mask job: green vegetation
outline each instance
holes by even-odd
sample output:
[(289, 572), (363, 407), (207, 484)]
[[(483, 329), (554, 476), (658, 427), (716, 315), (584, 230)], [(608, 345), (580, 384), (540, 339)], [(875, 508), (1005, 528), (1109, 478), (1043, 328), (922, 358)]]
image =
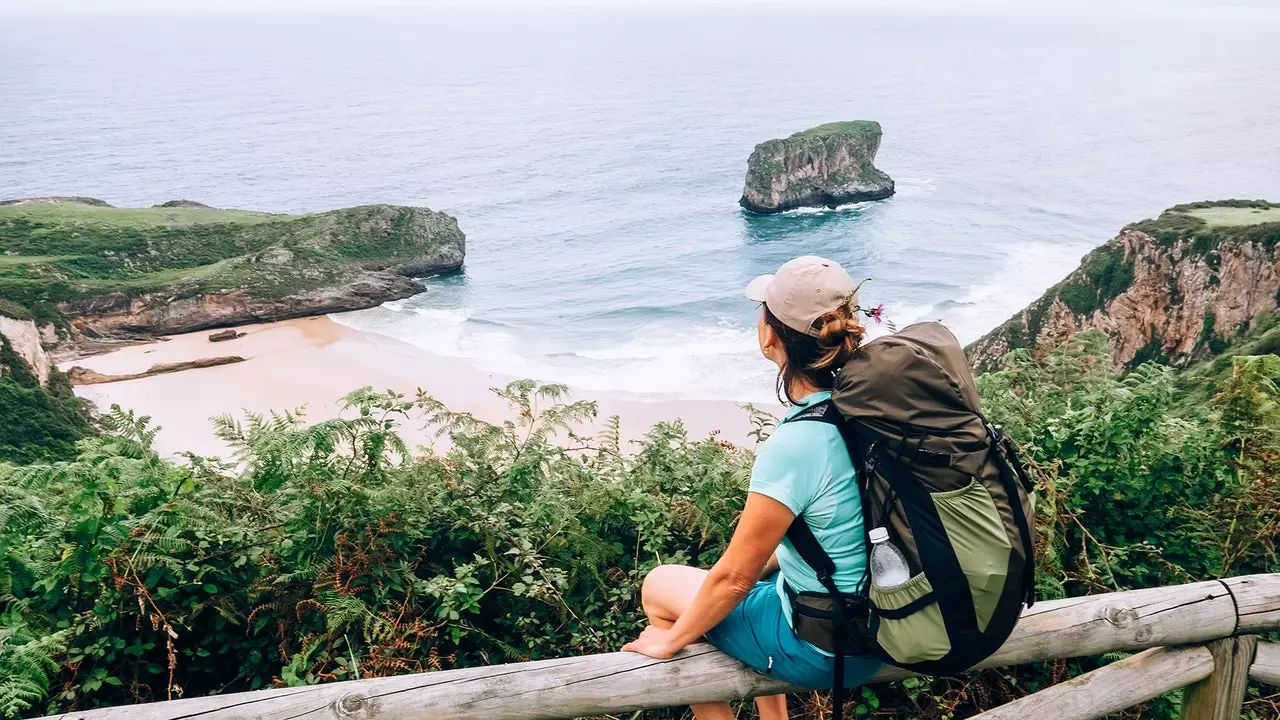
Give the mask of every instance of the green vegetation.
[[(633, 448), (621, 444), (616, 419), (594, 438), (579, 430), (597, 411), (592, 403), (566, 402), (563, 388), (523, 381), (498, 391), (513, 407), (513, 420), (496, 426), (447, 409), (434, 399), (359, 391), (348, 396), (343, 418), (311, 425), (292, 413), (218, 420), (218, 434), (234, 448), (233, 463), (191, 456), (178, 463), (161, 459), (150, 449), (155, 431), (144, 419), (116, 410), (103, 418), (104, 434), (84, 439), (70, 462), (0, 467), (0, 715), (56, 713), (103, 705), (616, 650), (639, 629), (638, 587), (647, 570), (665, 561), (709, 565), (722, 552), (742, 505), (753, 453), (714, 438), (691, 440), (679, 424), (658, 424)], [(1020, 349), (979, 381), (989, 413), (1018, 439), (1039, 480), (1042, 598), (1178, 583), (1217, 576), (1280, 570), (1276, 549), (1280, 525), (1280, 357), (1232, 357), (1203, 404), (1183, 405), (1184, 371), (1147, 364), (1120, 378), (1109, 371), (1104, 336), (1088, 332), (1040, 357)], [(855, 717), (938, 719), (966, 716), (1099, 665), (1099, 658), (864, 689), (849, 707)], [(443, 454), (413, 454), (399, 438), (396, 428), (424, 422), (443, 431), (451, 445)], [(1173, 718), (1176, 701), (1169, 697), (1147, 704), (1141, 717)], [(1256, 719), (1275, 709), (1255, 694), (1248, 708)], [(770, 427), (757, 413), (757, 438)]]
[(883, 132), (880, 123), (873, 121), (838, 121), (825, 124), (792, 134), (788, 139), (792, 140), (816, 138), (825, 138), (834, 136), (855, 134), (860, 135), (873, 135), (878, 136)]
[(166, 299), (188, 297), (219, 290), (242, 289), (251, 297), (274, 299), (351, 281), (368, 267), (385, 267), (419, 260), (445, 242), (461, 236), (451, 218), (431, 221), (430, 230), (443, 234), (437, 238), (422, 238), (419, 209), (385, 206), (368, 206), (308, 215), (283, 215), (185, 206), (138, 209), (128, 209), (77, 202), (0, 205), (0, 299), (26, 305), (41, 322), (56, 322), (61, 317), (56, 304), (123, 292), (134, 296), (163, 292)]
[(1163, 212), (1158, 218), (1145, 220), (1130, 224), (1124, 229), (1140, 231), (1150, 235), (1169, 248), (1184, 240), (1193, 240), (1192, 255), (1203, 257), (1214, 251), (1222, 242), (1255, 242), (1273, 251), (1280, 239), (1280, 205), (1261, 200), (1226, 200), (1177, 205)]
[[(26, 463), (70, 459), (76, 456), (76, 442), (92, 433), (83, 402), (75, 397), (67, 380), (54, 369), (47, 388), (42, 388), (36, 376), (25, 360), (14, 349), (6, 336), (0, 333), (0, 462)], [(3, 573), (0, 571), (0, 588), (3, 588)], [(4, 518), (0, 514), (0, 529), (4, 524)]]
[(0, 299), (0, 316), (2, 316), (18, 320), (34, 320), (34, 315), (27, 308), (17, 303), (8, 300)]
[(1202, 220), (1211, 226), (1245, 226), (1271, 222), (1280, 222), (1280, 207), (1270, 207), (1265, 209), (1255, 208), (1250, 209), (1218, 207), (1192, 210), (1189, 214)]
[(1088, 315), (1103, 307), (1130, 287), (1134, 278), (1135, 265), (1132, 258), (1126, 258), (1124, 249), (1115, 243), (1107, 243), (1097, 248), (1086, 256), (1080, 268), (1075, 271), (1064, 281), (1050, 290), (1046, 295), (1055, 295), (1077, 315)]
[[(1269, 259), (1273, 259), (1280, 240), (1280, 205), (1260, 200), (1227, 200), (1177, 205), (1163, 212), (1159, 217), (1130, 224), (1123, 230), (1144, 233), (1154, 238), (1160, 247), (1167, 249), (1171, 264), (1201, 261), (1209, 271), (1204, 281), (1207, 289), (1219, 289), (1223, 246), (1250, 243), (1263, 247)], [(978, 349), (998, 338), (1010, 349), (1034, 348), (1055, 300), (1060, 300), (1080, 321), (1106, 309), (1111, 301), (1131, 288), (1136, 274), (1135, 257), (1126, 257), (1122, 238), (1116, 238), (1090, 252), (1079, 267), (1040, 298), (974, 345)], [(1206, 327), (1190, 357), (1194, 360), (1226, 352), (1237, 329), (1216, 327), (1206, 318)], [(1150, 360), (1187, 362), (1187, 357), (1167, 358), (1161, 349), (1164, 343), (1163, 328), (1155, 328), (1149, 345), (1140, 350), (1128, 367), (1134, 367)], [(1178, 289), (1171, 276), (1168, 290), (1173, 304), (1179, 303)], [(984, 370), (994, 361), (995, 357), (984, 357)]]

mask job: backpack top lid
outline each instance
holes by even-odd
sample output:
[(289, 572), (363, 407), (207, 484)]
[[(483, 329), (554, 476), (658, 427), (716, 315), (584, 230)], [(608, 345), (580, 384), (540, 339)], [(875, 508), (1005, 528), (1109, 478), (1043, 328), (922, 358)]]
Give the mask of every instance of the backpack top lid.
[(985, 427), (980, 417), (979, 394), (962, 347), (950, 331), (938, 322), (924, 322), (911, 325), (894, 334), (872, 340), (860, 348), (839, 372), (833, 397), (842, 415), (876, 430), (886, 429), (886, 423), (895, 426), (912, 425), (948, 433), (972, 434), (975, 440), (985, 437)]

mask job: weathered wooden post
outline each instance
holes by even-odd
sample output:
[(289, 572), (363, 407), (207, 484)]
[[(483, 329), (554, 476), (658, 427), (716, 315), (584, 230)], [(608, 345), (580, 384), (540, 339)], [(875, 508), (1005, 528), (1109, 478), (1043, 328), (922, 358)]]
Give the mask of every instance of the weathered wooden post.
[(1250, 671), (1250, 676), (1252, 680), (1273, 685), (1280, 686), (1280, 643), (1259, 642), (1256, 650), (1254, 663)]
[(1215, 670), (1206, 678), (1185, 688), (1180, 718), (1184, 720), (1237, 720), (1240, 716), (1250, 669), (1253, 662), (1257, 645), (1257, 636), (1229, 637), (1207, 643), (1207, 647), (1213, 656)]

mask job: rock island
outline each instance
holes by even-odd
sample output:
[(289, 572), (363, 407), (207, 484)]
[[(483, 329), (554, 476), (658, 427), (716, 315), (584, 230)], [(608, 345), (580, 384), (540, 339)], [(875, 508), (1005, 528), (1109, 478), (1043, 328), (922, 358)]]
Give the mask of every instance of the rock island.
[(755, 213), (774, 213), (801, 207), (833, 207), (850, 203), (888, 198), (895, 193), (894, 180), (873, 165), (883, 132), (879, 123), (872, 120), (831, 123), (793, 134), (789, 138), (768, 140), (756, 146), (749, 159), (744, 190), (739, 205)]

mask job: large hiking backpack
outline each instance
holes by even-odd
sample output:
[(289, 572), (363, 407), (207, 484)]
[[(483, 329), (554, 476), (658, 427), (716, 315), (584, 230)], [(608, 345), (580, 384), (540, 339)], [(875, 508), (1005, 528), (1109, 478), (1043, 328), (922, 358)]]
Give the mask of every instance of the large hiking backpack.
[(995, 652), (1009, 636), (1023, 608), (1034, 603), (1034, 519), (1032, 486), (1010, 441), (981, 415), (977, 389), (962, 348), (951, 333), (939, 323), (920, 323), (865, 344), (838, 373), (831, 400), (811, 406), (787, 421), (823, 421), (839, 427), (853, 459), (863, 503), (864, 531), (885, 526), (892, 542), (906, 556), (911, 576), (906, 583), (883, 591), (873, 586), (868, 573), (857, 593), (840, 593), (832, 579), (835, 567), (800, 516), (786, 534), (793, 547), (815, 571), (828, 593), (797, 593), (788, 588), (796, 633), (811, 643), (836, 655), (835, 694), (842, 697), (844, 655), (876, 655), (889, 664), (925, 674), (944, 675), (967, 669)]

